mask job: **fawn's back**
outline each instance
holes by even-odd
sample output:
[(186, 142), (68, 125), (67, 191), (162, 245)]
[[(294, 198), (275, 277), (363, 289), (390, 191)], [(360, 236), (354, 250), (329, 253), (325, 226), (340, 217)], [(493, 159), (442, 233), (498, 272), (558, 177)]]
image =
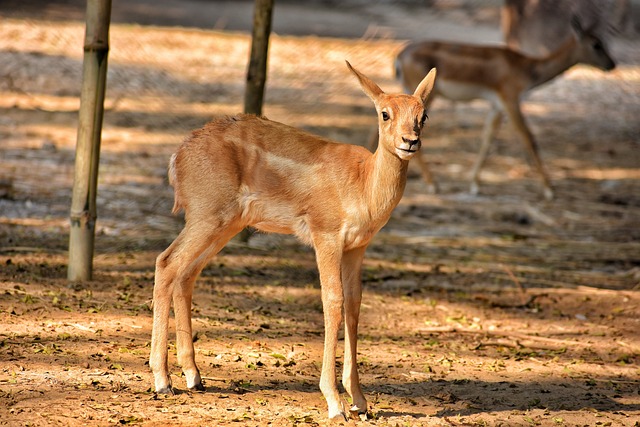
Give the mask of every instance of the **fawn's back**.
[[(223, 222), (238, 214), (245, 223), (262, 231), (294, 234), (309, 244), (308, 224), (308, 212), (314, 212), (314, 220), (329, 228), (339, 227), (345, 216), (345, 211), (355, 206), (364, 206), (362, 198), (363, 183), (361, 179), (366, 162), (373, 155), (363, 147), (336, 143), (283, 124), (251, 115), (239, 115), (216, 119), (190, 135), (171, 159), (171, 182), (174, 187), (176, 203), (174, 210), (184, 208), (186, 215), (210, 216), (225, 215)], [(319, 192), (327, 197), (318, 198)]]

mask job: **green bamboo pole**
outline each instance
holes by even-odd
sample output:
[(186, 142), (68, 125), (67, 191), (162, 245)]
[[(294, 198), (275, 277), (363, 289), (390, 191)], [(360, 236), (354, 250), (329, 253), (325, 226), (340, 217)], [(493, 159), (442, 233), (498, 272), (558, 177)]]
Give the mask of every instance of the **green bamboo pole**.
[(70, 216), (70, 224), (68, 279), (72, 281), (91, 280), (96, 220), (97, 216), (96, 201), (99, 157), (106, 82), (107, 62), (109, 47), (108, 38), (111, 8), (111, 0), (87, 0), (83, 68), (83, 75), (80, 104), (76, 151), (75, 170)]

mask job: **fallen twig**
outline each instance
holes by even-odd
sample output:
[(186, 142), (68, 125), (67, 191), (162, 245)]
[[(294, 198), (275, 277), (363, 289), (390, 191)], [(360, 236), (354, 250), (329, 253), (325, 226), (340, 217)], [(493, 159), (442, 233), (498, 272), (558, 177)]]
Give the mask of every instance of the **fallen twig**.
[(445, 326), (441, 327), (436, 327), (422, 328), (418, 329), (419, 332), (436, 333), (461, 333), (492, 336), (505, 337), (515, 339), (537, 341), (565, 346), (570, 345), (587, 346), (590, 344), (581, 342), (569, 340), (557, 339), (519, 333), (518, 332), (506, 331), (485, 330), (461, 328), (449, 326)]
[(59, 253), (63, 253), (66, 251), (55, 249), (38, 247), (20, 246), (8, 246), (6, 247), (0, 247), (0, 253)]
[(95, 332), (97, 331), (92, 328), (76, 323), (70, 323), (67, 325), (74, 327), (83, 331), (91, 332), (93, 333), (97, 333)]
[(503, 308), (530, 308), (535, 300), (540, 297), (544, 297), (548, 294), (538, 294), (529, 296), (528, 300), (524, 301), (524, 295), (522, 295), (523, 298), (521, 304), (505, 304), (491, 301), (490, 303), (492, 307)]
[(203, 375), (202, 379), (207, 381), (218, 382), (227, 382), (230, 380), (228, 379), (216, 377), (204, 377)]

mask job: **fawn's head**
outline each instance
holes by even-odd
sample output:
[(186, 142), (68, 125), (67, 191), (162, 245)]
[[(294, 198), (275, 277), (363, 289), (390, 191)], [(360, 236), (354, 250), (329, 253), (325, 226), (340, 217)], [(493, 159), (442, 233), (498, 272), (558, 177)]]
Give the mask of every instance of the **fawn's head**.
[(408, 160), (416, 154), (421, 146), (420, 135), (427, 117), (426, 112), (427, 101), (434, 85), (436, 70), (432, 69), (417, 87), (413, 95), (397, 94), (385, 94), (376, 83), (356, 70), (347, 61), (347, 66), (358, 79), (363, 90), (373, 101), (378, 114), (379, 132), (379, 149), (386, 149), (394, 153), (402, 160)]
[(594, 24), (588, 28), (584, 28), (576, 15), (571, 19), (571, 26), (578, 43), (579, 62), (593, 66), (605, 71), (613, 70), (616, 65), (614, 60), (612, 59), (604, 42), (596, 33)]

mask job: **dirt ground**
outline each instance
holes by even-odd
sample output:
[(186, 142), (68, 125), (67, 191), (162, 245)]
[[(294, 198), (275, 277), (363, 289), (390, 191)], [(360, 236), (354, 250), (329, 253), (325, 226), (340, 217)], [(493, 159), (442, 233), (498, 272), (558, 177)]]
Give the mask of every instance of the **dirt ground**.
[[(319, 283), (312, 251), (286, 236), (256, 235), (246, 244), (233, 242), (205, 270), (196, 285), (193, 312), (197, 359), (206, 382), (206, 392), (187, 392), (171, 342), (170, 363), (176, 396), (156, 396), (148, 366), (154, 259), (179, 233), (183, 218), (171, 216), (172, 192), (165, 177), (168, 158), (187, 133), (217, 115), (241, 111), (249, 38), (240, 23), (226, 15), (212, 18), (216, 25), (188, 24), (198, 13), (197, 2), (184, 1), (184, 10), (167, 0), (166, 12), (153, 21), (149, 1), (115, 2), (98, 196), (99, 206), (94, 281), (70, 285), (66, 279), (68, 224), (82, 61), (82, 1), (53, 2), (2, 2), (0, 15), (0, 426), (171, 425), (326, 426), (326, 405), (318, 389), (323, 335)], [(468, 173), (474, 160), (487, 106), (479, 101), (467, 105), (435, 102), (422, 146), (441, 187), (439, 195), (429, 195), (413, 164), (404, 199), (368, 250), (363, 279), (365, 287), (360, 326), (359, 364), (363, 387), (371, 405), (367, 420), (350, 420), (349, 425), (404, 426), (639, 426), (640, 414), (640, 39), (617, 36), (610, 42), (619, 67), (610, 74), (579, 66), (529, 96), (523, 106), (558, 194), (552, 202), (542, 200), (539, 182), (528, 166), (523, 148), (507, 124), (503, 127), (482, 175), (481, 195), (468, 195)], [(405, 40), (418, 35), (499, 40), (497, 2), (476, 2), (467, 7), (401, 8), (387, 2), (339, 11), (317, 2), (306, 7), (284, 2), (276, 12), (276, 32), (272, 39), (265, 115), (347, 143), (364, 144), (375, 121), (372, 106), (344, 65), (345, 58), (390, 91), (400, 90), (392, 75), (392, 59)], [(332, 20), (337, 19), (353, 23), (340, 34)], [(304, 35), (299, 28), (312, 21), (314, 35)]]

